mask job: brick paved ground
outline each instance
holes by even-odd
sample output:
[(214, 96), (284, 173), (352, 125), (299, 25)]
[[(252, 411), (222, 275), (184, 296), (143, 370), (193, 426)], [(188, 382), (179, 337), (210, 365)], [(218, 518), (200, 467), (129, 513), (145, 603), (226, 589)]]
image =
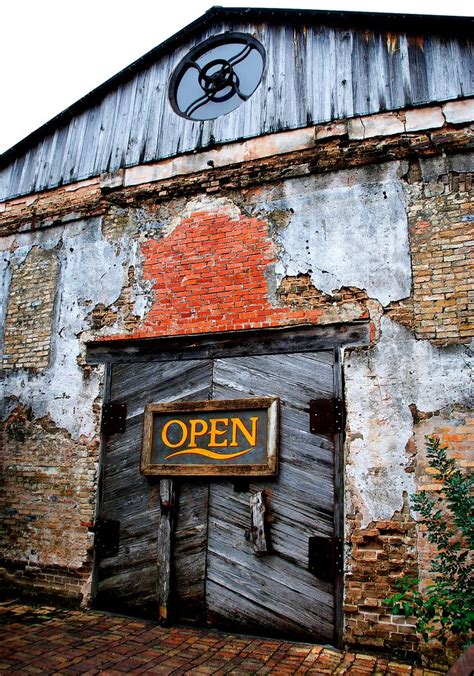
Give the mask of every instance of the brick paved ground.
[(354, 676), (374, 674), (433, 676), (442, 672), (430, 671), (361, 654), (344, 653), (314, 645), (234, 635), (215, 631), (176, 627), (163, 628), (150, 621), (139, 620), (92, 611), (56, 609), (48, 606), (34, 607), (15, 601), (2, 601), (0, 605), (0, 671), (9, 674), (101, 674), (109, 675), (127, 673), (146, 674), (275, 674), (350, 674)]

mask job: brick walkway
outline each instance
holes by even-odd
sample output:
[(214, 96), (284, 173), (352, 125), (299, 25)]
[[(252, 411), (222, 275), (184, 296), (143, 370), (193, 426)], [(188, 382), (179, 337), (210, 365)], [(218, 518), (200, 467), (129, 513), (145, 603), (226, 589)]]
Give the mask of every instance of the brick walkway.
[(0, 671), (9, 674), (170, 674), (177, 676), (183, 674), (348, 674), (355, 676), (373, 674), (432, 676), (441, 672), (425, 670), (361, 654), (344, 653), (314, 645), (234, 635), (215, 631), (176, 627), (165, 629), (150, 621), (138, 620), (91, 611), (65, 610), (45, 606), (33, 607), (14, 601), (2, 601), (0, 605)]

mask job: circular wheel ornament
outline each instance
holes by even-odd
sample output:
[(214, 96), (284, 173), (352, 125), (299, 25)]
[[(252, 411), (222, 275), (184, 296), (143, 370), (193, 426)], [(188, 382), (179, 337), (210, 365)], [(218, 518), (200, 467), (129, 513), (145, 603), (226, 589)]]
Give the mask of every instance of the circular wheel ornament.
[(234, 110), (254, 93), (261, 81), (265, 65), (265, 49), (254, 37), (243, 33), (231, 32), (217, 36), (211, 37), (192, 49), (176, 68), (170, 81), (169, 96), (172, 107), (177, 114), (187, 119), (200, 121), (214, 119)]

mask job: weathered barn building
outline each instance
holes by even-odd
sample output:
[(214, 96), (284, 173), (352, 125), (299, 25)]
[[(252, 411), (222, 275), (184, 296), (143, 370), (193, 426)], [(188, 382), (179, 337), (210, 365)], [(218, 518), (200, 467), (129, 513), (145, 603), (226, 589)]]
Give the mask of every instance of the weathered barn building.
[[(402, 573), (426, 570), (426, 545), (408, 506), (410, 493), (432, 484), (424, 453), (424, 434), (439, 433), (464, 467), (472, 463), (473, 415), (469, 411), (469, 344), (472, 337), (472, 125), (474, 114), (471, 19), (329, 12), (215, 8), (36, 131), (0, 157), (0, 201), (4, 415), (2, 462), (0, 567), (4, 585), (112, 609), (251, 632), (367, 646), (417, 648), (413, 626), (388, 614), (382, 603)], [(161, 440), (173, 452), (158, 458)]]

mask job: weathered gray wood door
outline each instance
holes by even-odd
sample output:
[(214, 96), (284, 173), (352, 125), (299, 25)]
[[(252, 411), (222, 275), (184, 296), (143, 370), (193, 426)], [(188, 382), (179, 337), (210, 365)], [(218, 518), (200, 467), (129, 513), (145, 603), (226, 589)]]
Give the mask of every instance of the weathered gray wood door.
[[(100, 517), (121, 522), (118, 550), (99, 556), (97, 576), (97, 601), (99, 606), (157, 615), (157, 537), (160, 517), (159, 480), (142, 476), (139, 472), (142, 416), (145, 403), (182, 400), (225, 399), (259, 396), (279, 396), (281, 403), (280, 440), (280, 470), (276, 478), (247, 482), (222, 479), (174, 479), (176, 498), (171, 555), (170, 614), (175, 621), (190, 621), (252, 633), (290, 636), (314, 640), (333, 641), (335, 628), (335, 580), (324, 580), (309, 569), (309, 538), (316, 536), (332, 537), (335, 532), (335, 442), (333, 436), (312, 434), (309, 430), (309, 403), (312, 398), (333, 398), (337, 380), (333, 350), (314, 353), (265, 355), (113, 366), (111, 398), (127, 404), (127, 428), (124, 433), (109, 436), (105, 446)], [(250, 521), (249, 495), (265, 490), (267, 509), (270, 552), (257, 557), (248, 536)]]

